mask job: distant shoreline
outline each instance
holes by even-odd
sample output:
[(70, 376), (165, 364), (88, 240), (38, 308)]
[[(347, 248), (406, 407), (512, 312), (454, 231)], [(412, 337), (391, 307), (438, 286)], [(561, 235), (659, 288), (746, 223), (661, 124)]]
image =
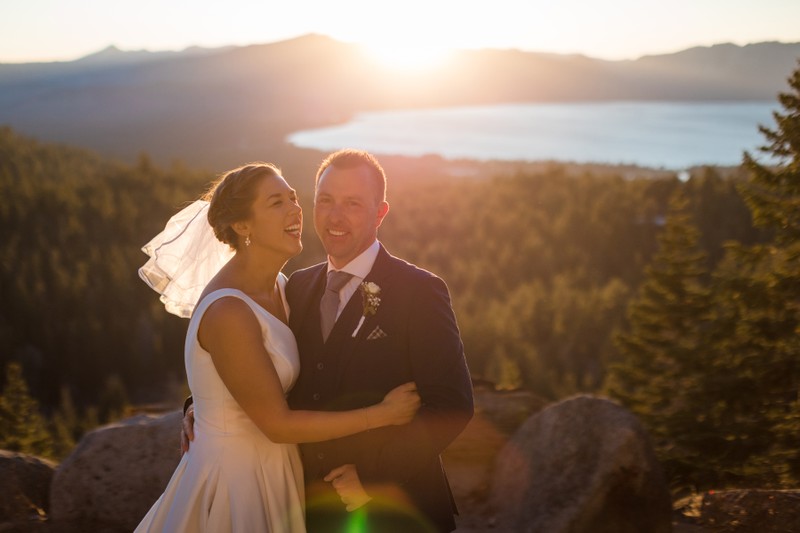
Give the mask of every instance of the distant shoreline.
[(763, 141), (758, 125), (767, 124), (777, 104), (771, 101), (660, 101), (646, 102), (636, 101), (502, 104), (487, 106), (467, 106), (363, 112), (354, 115), (349, 121), (288, 134), (283, 141), (298, 147), (329, 151), (351, 146), (362, 148), (378, 154), (394, 154), (412, 157), (439, 156), (449, 161), (469, 160), (478, 162), (505, 161), (517, 164), (526, 162), (547, 164), (556, 162), (628, 169), (648, 169), (676, 173), (703, 166), (733, 167), (739, 164), (745, 151), (754, 153)]

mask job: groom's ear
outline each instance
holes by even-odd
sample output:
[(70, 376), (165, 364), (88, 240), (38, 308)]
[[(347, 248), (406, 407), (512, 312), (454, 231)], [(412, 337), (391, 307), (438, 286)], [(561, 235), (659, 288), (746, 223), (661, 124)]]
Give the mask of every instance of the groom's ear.
[(386, 201), (382, 201), (378, 207), (378, 212), (376, 222), (376, 228), (381, 225), (384, 218), (389, 210), (389, 205)]

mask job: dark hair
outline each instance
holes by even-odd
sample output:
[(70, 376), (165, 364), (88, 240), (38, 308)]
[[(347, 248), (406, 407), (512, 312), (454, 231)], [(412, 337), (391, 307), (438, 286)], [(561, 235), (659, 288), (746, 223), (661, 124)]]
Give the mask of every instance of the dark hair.
[(231, 246), (235, 250), (239, 248), (238, 234), (233, 230), (232, 225), (249, 217), (256, 197), (257, 186), (263, 178), (280, 176), (280, 170), (270, 163), (254, 162), (242, 166), (224, 173), (215, 181), (202, 198), (209, 201), (208, 221), (212, 228), (218, 240)]
[(362, 165), (369, 169), (377, 184), (379, 194), (378, 201), (386, 201), (386, 176), (384, 171), (380, 164), (375, 157), (366, 151), (354, 149), (343, 149), (329, 155), (323, 160), (318, 169), (315, 180), (315, 187), (317, 187), (321, 176), (326, 169), (331, 166), (337, 169), (348, 169), (357, 167)]

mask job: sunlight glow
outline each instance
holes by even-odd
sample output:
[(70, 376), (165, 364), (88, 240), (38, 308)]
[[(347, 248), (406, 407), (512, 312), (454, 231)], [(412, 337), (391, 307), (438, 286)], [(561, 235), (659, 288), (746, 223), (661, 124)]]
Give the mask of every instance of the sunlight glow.
[(382, 43), (377, 45), (369, 44), (362, 44), (363, 48), (368, 55), (384, 67), (400, 70), (425, 70), (440, 66), (452, 54), (452, 50), (430, 46), (422, 46), (394, 45)]

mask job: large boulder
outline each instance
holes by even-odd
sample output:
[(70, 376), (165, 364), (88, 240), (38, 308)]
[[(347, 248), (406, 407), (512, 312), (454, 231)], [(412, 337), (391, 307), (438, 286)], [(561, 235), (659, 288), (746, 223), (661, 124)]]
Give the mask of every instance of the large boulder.
[(51, 520), (65, 530), (102, 531), (132, 531), (163, 491), (180, 459), (179, 437), (182, 413), (177, 411), (163, 416), (140, 415), (95, 430), (85, 435), (74, 450), (57, 469), (51, 485)]
[(55, 471), (56, 464), (48, 460), (33, 456), (4, 450), (0, 450), (0, 523), (27, 521), (37, 521), (43, 519), (49, 509), (49, 487)]
[(672, 531), (670, 493), (647, 434), (637, 419), (628, 411), (608, 400), (587, 396), (578, 396), (550, 406), (526, 421), (499, 454), (492, 482), (491, 497), (492, 508), (496, 514), (496, 530), (538, 533), (664, 533)]

